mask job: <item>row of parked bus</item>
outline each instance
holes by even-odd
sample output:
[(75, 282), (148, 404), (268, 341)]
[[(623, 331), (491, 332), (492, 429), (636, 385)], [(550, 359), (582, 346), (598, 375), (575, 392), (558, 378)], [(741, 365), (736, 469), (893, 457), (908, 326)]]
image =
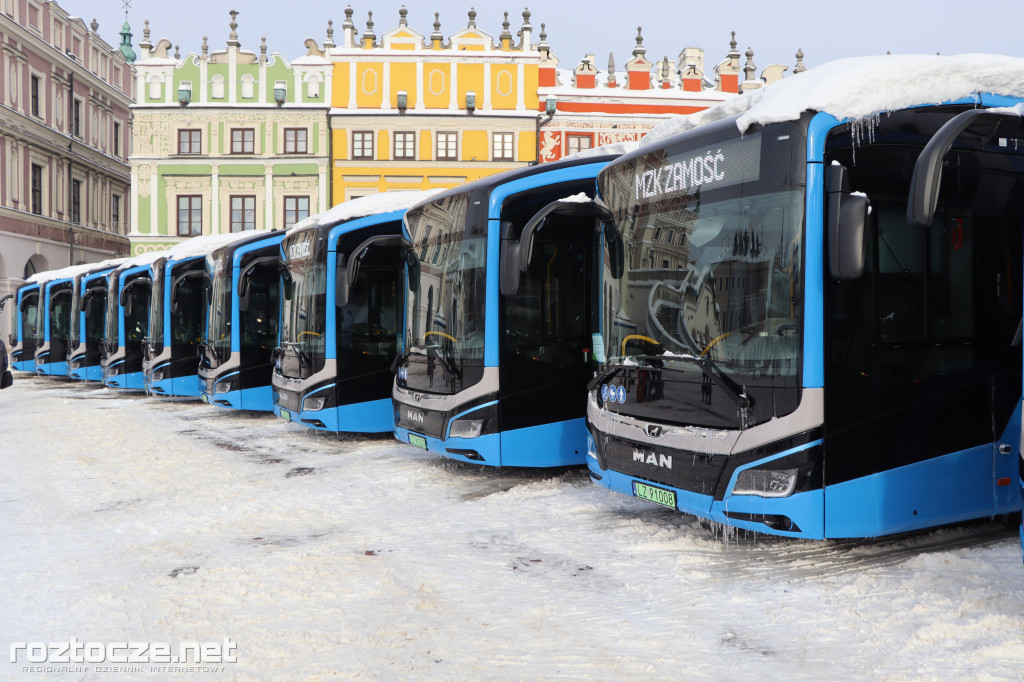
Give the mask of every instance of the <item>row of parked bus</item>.
[[(937, 105), (923, 95), (866, 123), (805, 105), (782, 117), (768, 98), (710, 111), (698, 121), (652, 136), (632, 152), (589, 155), (511, 171), (441, 192), (386, 194), (345, 202), (286, 231), (195, 238), (166, 252), (36, 276), (16, 293), (13, 366), (167, 396), (195, 396), (220, 407), (268, 411), (312, 429), (340, 432), (393, 431), (398, 440), (462, 462), (493, 466), (552, 467), (586, 464), (597, 485), (728, 525), (785, 536), (807, 538), (872, 537), (1019, 511), (1024, 465), (1020, 455), (1024, 236), (1024, 92), (991, 94), (980, 86)], [(916, 73), (947, 73), (961, 63), (923, 57)], [(817, 78), (837, 78), (826, 65)]]

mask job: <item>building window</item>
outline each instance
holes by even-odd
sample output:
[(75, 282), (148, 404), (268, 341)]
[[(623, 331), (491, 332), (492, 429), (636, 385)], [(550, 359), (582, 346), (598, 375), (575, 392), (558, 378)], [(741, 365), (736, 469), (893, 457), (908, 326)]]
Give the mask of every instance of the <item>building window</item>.
[(36, 117), (40, 117), (40, 77), (33, 75), (31, 77), (31, 114)]
[(284, 153), (289, 154), (303, 154), (307, 153), (307, 129), (303, 128), (286, 128), (284, 131)]
[(202, 234), (202, 197), (198, 195), (185, 195), (177, 197), (177, 232), (178, 236), (193, 236)]
[(309, 216), (309, 197), (305, 196), (286, 196), (284, 199), (284, 228), (287, 229)]
[(353, 134), (353, 146), (352, 159), (374, 159), (374, 141), (373, 137), (374, 133), (371, 131), (355, 131)]
[(81, 220), (81, 180), (72, 180), (71, 188), (72, 192), (71, 201), (71, 220), (73, 224), (80, 224)]
[(116, 195), (112, 195), (111, 218), (112, 228), (114, 232), (119, 233), (120, 231), (120, 216), (121, 196), (114, 194)]
[(256, 212), (254, 196), (230, 196), (230, 229), (232, 233), (255, 229), (255, 214)]
[(121, 125), (117, 122), (113, 122), (113, 153), (115, 157), (120, 157), (120, 141)]
[(590, 135), (578, 135), (568, 134), (567, 139), (568, 153), (571, 154), (577, 153), (584, 150), (592, 148), (592, 139)]
[(415, 132), (402, 131), (394, 133), (394, 159), (399, 160), (408, 160), (415, 159)]
[(249, 128), (245, 129), (231, 129), (231, 154), (254, 154), (254, 129)]
[(457, 160), (458, 156), (457, 147), (457, 133), (453, 132), (439, 132), (437, 135), (436, 160)]
[(72, 133), (75, 137), (82, 138), (81, 117), (81, 101), (77, 100), (73, 100), (72, 109)]
[(185, 129), (183, 130), (178, 130), (178, 154), (201, 154), (201, 130), (195, 129)]
[(41, 165), (31, 164), (31, 212), (36, 215), (42, 215), (42, 199), (43, 191), (42, 187), (43, 169)]
[(514, 134), (510, 132), (493, 133), (492, 161), (514, 161), (513, 146)]

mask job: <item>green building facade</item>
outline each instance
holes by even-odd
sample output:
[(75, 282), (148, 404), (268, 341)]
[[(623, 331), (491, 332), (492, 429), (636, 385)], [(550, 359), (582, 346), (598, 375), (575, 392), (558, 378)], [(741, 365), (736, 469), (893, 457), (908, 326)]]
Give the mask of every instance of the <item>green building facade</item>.
[(303, 218), (329, 209), (330, 139), (328, 121), (331, 67), (324, 50), (332, 46), (330, 29), (323, 49), (312, 38), (306, 41), (307, 55), (288, 63), (278, 52), (268, 56), (265, 38), (258, 54), (241, 49), (237, 34), (236, 12), (231, 12), (230, 34), (225, 50), (210, 52), (204, 36), (200, 54), (170, 55), (171, 41), (150, 42), (148, 21), (136, 63), (137, 101), (133, 107), (134, 127), (131, 161), (132, 210), (130, 240), (133, 255), (163, 249), (192, 236), (256, 229), (286, 229)]

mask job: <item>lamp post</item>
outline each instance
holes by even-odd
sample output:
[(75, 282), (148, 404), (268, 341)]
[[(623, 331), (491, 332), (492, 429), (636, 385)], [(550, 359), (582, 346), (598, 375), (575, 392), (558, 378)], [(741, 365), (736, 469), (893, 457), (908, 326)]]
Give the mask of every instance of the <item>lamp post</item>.
[(550, 95), (546, 98), (545, 105), (545, 110), (544, 115), (537, 115), (536, 120), (536, 133), (535, 137), (536, 143), (536, 153), (534, 165), (538, 165), (541, 161), (540, 156), (540, 147), (541, 149), (540, 134), (541, 128), (552, 120), (557, 108), (557, 102), (555, 97)]

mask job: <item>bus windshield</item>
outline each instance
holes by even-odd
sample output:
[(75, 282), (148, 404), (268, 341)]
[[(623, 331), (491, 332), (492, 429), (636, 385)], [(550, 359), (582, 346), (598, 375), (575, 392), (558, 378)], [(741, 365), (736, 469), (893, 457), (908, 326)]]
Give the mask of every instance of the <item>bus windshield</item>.
[(112, 354), (120, 345), (119, 336), (119, 303), (118, 299), (120, 294), (119, 281), (120, 272), (114, 269), (108, 276), (108, 294), (106, 302), (105, 325), (104, 342), (106, 355)]
[(154, 356), (160, 353), (164, 345), (165, 274), (167, 260), (161, 257), (151, 264), (152, 276), (152, 286), (148, 328), (148, 340), (150, 351)]
[(741, 386), (795, 385), (799, 379), (802, 324), (801, 270), (803, 257), (804, 173), (800, 158), (802, 134), (794, 123), (741, 134), (731, 121), (607, 168), (600, 176), (600, 191), (613, 216), (614, 233), (622, 238), (623, 272), (605, 266), (602, 291), (603, 345), (608, 363), (679, 370), (699, 377), (709, 369)]
[(281, 305), (281, 342), (282, 352), (280, 368), (283, 375), (294, 378), (307, 378), (323, 369), (326, 363), (325, 346), (327, 289), (326, 274), (326, 249), (319, 239), (320, 230), (310, 229), (288, 237), (282, 243), (288, 275), (285, 280), (286, 294)]
[(406, 251), (405, 259), (408, 281), (403, 352), (408, 358), (408, 374), (405, 385), (411, 389), (437, 393), (457, 393), (482, 378), (484, 344), (486, 231), (483, 226), (467, 224), (469, 194), (458, 194), (438, 199), (408, 212), (405, 219), (411, 245)]
[(226, 248), (217, 258), (212, 254), (206, 256), (206, 269), (209, 280), (207, 292), (209, 299), (206, 309), (207, 364), (212, 367), (218, 366), (228, 358), (231, 348), (232, 282), (231, 251)]

